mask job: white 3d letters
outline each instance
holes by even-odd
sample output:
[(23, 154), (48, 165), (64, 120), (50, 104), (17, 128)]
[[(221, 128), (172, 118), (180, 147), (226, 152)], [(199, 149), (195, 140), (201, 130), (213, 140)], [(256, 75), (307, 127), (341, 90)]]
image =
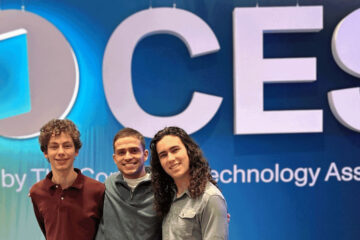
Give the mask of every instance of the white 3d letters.
[(290, 32), (303, 32), (320, 31), (322, 28), (323, 7), (311, 7), (278, 7), (236, 8), (233, 13), (234, 51), (234, 134), (257, 134), (322, 132), (323, 124), (322, 110), (306, 110), (264, 111), (263, 83), (288, 82), (310, 82), (316, 80), (316, 58), (301, 58), (267, 59), (263, 58), (263, 33)]
[[(334, 32), (332, 40), (332, 52), (335, 60), (339, 67), (343, 69), (346, 72), (358, 78), (360, 77), (360, 44), (359, 46), (360, 38), (360, 8), (347, 16), (338, 24)], [(360, 87), (330, 91), (328, 94), (329, 103), (331, 110), (336, 118), (341, 124), (354, 131), (360, 132)]]
[(175, 125), (183, 128), (190, 134), (195, 132), (207, 124), (213, 117), (221, 105), (222, 99), (223, 98), (197, 92), (194, 92), (193, 97), (189, 105), (184, 111), (177, 115), (164, 117), (154, 116), (147, 113), (139, 106), (135, 98), (132, 86), (131, 68), (132, 56), (135, 48), (137, 44), (141, 39), (153, 34), (165, 33), (174, 35), (180, 38), (186, 45), (192, 57), (208, 54), (219, 50), (220, 48), (216, 37), (207, 24), (197, 16), (187, 11), (174, 8), (156, 8), (142, 11), (134, 14), (123, 21), (115, 30), (110, 39), (106, 48), (103, 63), (103, 81), (106, 98), (112, 112), (117, 119), (123, 126), (136, 128), (147, 137), (152, 137), (157, 131), (166, 126)]

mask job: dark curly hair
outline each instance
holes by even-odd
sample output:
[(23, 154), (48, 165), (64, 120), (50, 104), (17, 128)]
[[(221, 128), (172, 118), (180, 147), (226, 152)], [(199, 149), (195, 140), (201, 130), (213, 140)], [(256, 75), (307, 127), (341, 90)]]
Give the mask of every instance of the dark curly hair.
[(195, 142), (183, 129), (176, 127), (166, 127), (155, 135), (150, 144), (151, 154), (152, 185), (154, 190), (155, 206), (156, 211), (159, 216), (164, 217), (169, 212), (171, 204), (175, 194), (174, 190), (176, 187), (174, 180), (162, 169), (156, 147), (157, 143), (165, 136), (170, 135), (179, 137), (186, 148), (190, 163), (189, 164), (190, 183), (188, 189), (189, 194), (192, 198), (196, 198), (200, 196), (204, 193), (207, 183), (212, 182), (216, 187), (217, 184), (210, 174), (210, 169), (208, 163), (203, 154), (199, 146)]
[(81, 148), (82, 144), (80, 138), (80, 133), (76, 127), (76, 126), (72, 121), (65, 119), (55, 119), (51, 120), (43, 126), (40, 130), (40, 134), (39, 138), (40, 148), (42, 152), (47, 153), (47, 147), (50, 140), (51, 136), (57, 136), (61, 134), (62, 132), (65, 133), (69, 134), (72, 139), (73, 140), (76, 152)]

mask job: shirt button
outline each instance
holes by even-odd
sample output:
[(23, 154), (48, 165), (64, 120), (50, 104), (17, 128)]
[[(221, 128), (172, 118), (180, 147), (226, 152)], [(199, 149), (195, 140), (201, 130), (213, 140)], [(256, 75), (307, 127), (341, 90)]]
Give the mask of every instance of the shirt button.
[(58, 185), (56, 185), (56, 188), (58, 188)]
[(64, 197), (61, 197), (61, 200), (64, 200)]

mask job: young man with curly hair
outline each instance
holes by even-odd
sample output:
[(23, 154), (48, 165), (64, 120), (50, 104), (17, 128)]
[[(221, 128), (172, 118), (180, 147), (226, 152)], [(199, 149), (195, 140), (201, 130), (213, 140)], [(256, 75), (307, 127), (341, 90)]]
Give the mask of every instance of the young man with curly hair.
[(41, 128), (40, 132), (39, 141), (41, 150), (51, 166), (51, 171), (45, 178), (31, 187), (30, 191), (30, 195), (38, 223), (44, 235), (47, 240), (67, 240), (71, 239), (82, 240), (87, 240), (94, 239), (102, 214), (105, 188), (103, 184), (83, 175), (80, 170), (73, 167), (75, 158), (78, 154), (81, 147), (80, 134), (74, 123), (69, 120), (62, 120), (56, 119), (50, 121)]
[(105, 184), (106, 187), (104, 205), (104, 213), (96, 236), (96, 240), (161, 240), (161, 219), (156, 213), (153, 207), (154, 197), (151, 184), (151, 177), (150, 168), (143, 166), (148, 157), (148, 151), (145, 147), (145, 141), (143, 135), (131, 128), (124, 128), (115, 135), (113, 142), (113, 159), (119, 171), (106, 179)]
[(203, 156), (202, 152), (199, 147), (183, 129), (176, 127), (166, 127), (155, 135), (150, 144), (151, 154), (151, 163), (153, 188), (155, 199), (155, 208), (158, 214), (163, 217), (162, 228), (163, 239), (179, 240), (186, 239), (192, 239), (196, 240), (207, 239), (216, 239), (223, 240), (228, 239), (227, 205), (224, 198), (220, 191), (216, 186), (216, 182), (212, 178), (207, 161)]

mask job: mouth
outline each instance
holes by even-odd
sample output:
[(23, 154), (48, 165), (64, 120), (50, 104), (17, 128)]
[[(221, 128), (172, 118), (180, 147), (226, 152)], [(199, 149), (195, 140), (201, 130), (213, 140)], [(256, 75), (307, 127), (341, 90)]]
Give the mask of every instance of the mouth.
[(69, 159), (55, 159), (55, 162), (62, 164), (66, 163), (68, 160)]
[(180, 163), (176, 163), (172, 165), (168, 168), (171, 170), (173, 170), (177, 169), (180, 165)]
[(132, 166), (137, 165), (137, 162), (126, 162), (124, 163), (120, 164), (123, 166)]

